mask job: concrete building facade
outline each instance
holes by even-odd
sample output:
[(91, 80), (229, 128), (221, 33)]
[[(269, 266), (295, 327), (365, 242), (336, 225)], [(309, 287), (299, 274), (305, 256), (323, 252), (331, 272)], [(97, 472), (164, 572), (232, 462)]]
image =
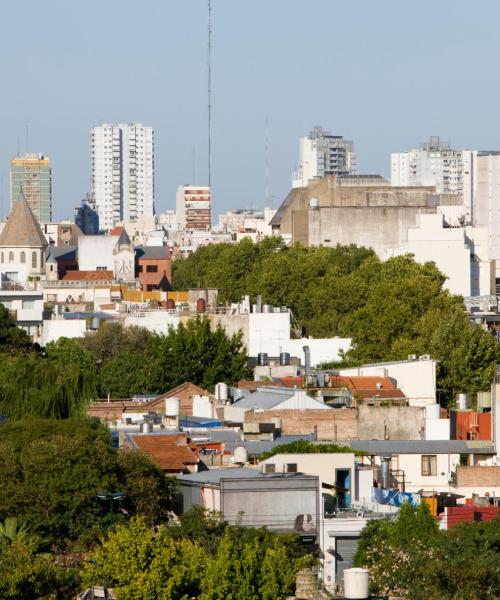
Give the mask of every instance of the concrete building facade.
[(180, 229), (193, 230), (203, 230), (207, 231), (211, 228), (212, 218), (211, 189), (207, 186), (184, 185), (178, 187), (176, 195), (176, 217), (177, 223)]
[(325, 131), (319, 126), (315, 126), (308, 136), (300, 138), (299, 148), (300, 154), (298, 168), (292, 182), (292, 187), (306, 187), (310, 180), (331, 175), (357, 175), (357, 157), (354, 151), (354, 145), (352, 141), (346, 140), (341, 136), (335, 135)]
[(51, 163), (49, 158), (41, 154), (25, 154), (25, 155), (13, 158), (11, 162), (10, 181), (10, 188), (11, 210), (15, 202), (24, 197), (36, 219), (41, 223), (49, 223), (52, 219), (52, 178)]
[(153, 129), (139, 124), (104, 124), (91, 129), (91, 187), (101, 229), (111, 229), (117, 222), (133, 220), (141, 215), (154, 215), (154, 150)]

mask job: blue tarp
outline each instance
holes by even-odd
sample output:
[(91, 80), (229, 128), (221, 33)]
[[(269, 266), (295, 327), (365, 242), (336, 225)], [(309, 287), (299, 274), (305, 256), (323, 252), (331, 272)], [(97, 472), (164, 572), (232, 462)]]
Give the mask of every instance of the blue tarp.
[(381, 504), (401, 507), (404, 502), (409, 502), (414, 508), (420, 504), (420, 498), (419, 494), (414, 494), (405, 492), (401, 492), (397, 490), (388, 490), (380, 488), (372, 488), (372, 500)]

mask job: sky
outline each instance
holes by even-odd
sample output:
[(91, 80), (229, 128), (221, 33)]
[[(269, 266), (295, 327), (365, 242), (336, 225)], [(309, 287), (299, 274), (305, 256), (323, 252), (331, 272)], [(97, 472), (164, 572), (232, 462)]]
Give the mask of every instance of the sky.
[[(266, 196), (266, 118), (269, 123), (269, 194), (273, 207), (278, 207), (290, 188), (291, 174), (298, 160), (298, 140), (317, 125), (354, 141), (360, 172), (389, 175), (391, 151), (408, 150), (436, 134), (460, 148), (500, 149), (500, 71), (498, 67), (500, 3), (494, 0), (467, 1), (457, 0), (406, 2), (399, 0), (212, 0), (212, 177), (214, 212), (218, 214), (231, 208), (264, 207)], [(0, 218), (9, 213), (9, 161), (19, 150), (46, 154), (52, 159), (54, 216), (58, 219), (72, 217), (74, 208), (90, 189), (90, 127), (101, 123), (140, 122), (155, 128), (155, 201), (157, 212), (175, 208), (175, 188), (182, 183), (207, 183), (207, 0), (87, 0), (83, 3), (66, 0), (2, 2), (0, 22)]]

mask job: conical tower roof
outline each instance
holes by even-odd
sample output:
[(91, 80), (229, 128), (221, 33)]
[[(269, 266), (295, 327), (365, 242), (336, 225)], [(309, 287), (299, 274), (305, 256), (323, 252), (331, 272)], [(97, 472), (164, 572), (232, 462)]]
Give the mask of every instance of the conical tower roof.
[(25, 199), (23, 198), (16, 201), (3, 229), (0, 234), (0, 247), (31, 247), (38, 248), (47, 246), (47, 242), (38, 223)]
[(117, 242), (117, 246), (129, 246), (131, 243), (131, 241), (125, 229), (126, 228), (123, 228), (120, 234), (119, 238)]

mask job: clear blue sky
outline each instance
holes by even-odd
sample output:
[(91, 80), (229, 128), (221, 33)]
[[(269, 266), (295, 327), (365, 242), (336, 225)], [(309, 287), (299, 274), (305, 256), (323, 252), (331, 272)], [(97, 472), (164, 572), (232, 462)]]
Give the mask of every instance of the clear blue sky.
[[(500, 149), (500, 70), (497, 63), (500, 55), (500, 3), (493, 1), (425, 1), (246, 0), (213, 0), (213, 195), (216, 213), (232, 207), (263, 206), (265, 191), (265, 116), (270, 118), (270, 189), (276, 207), (290, 188), (290, 172), (298, 159), (298, 139), (317, 124), (354, 140), (361, 172), (389, 173), (389, 152), (411, 148), (432, 134), (451, 140), (455, 146), (482, 149)], [(196, 182), (205, 183), (207, 177), (206, 124), (206, 0), (90, 0), (75, 2), (68, 0), (2, 2), (0, 24), (0, 148), (1, 214), (8, 210), (8, 168), (19, 142), (22, 153), (25, 149), (26, 125), (29, 121), (29, 151), (47, 153), (53, 161), (55, 217), (72, 217), (72, 209), (89, 188), (89, 128), (103, 122), (141, 122), (155, 128), (156, 210), (173, 208), (176, 185), (192, 181), (194, 147)]]

